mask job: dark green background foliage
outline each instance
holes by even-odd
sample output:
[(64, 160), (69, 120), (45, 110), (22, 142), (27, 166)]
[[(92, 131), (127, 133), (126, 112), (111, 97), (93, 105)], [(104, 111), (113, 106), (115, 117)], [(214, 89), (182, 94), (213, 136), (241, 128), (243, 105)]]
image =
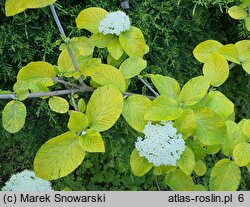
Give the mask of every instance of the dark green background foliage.
[[(148, 66), (144, 73), (157, 73), (170, 76), (178, 80), (182, 85), (192, 77), (202, 74), (202, 65), (192, 56), (192, 51), (197, 44), (208, 39), (216, 39), (224, 44), (234, 43), (242, 39), (249, 39), (250, 35), (245, 29), (243, 23), (232, 19), (226, 14), (226, 7), (234, 5), (234, 0), (130, 0), (130, 9), (126, 10), (131, 19), (132, 24), (140, 28), (143, 32), (151, 51), (146, 56)], [(109, 131), (102, 134), (105, 140), (106, 154), (87, 154), (86, 159), (80, 167), (68, 176), (53, 182), (54, 188), (60, 190), (69, 187), (74, 190), (170, 190), (163, 182), (164, 177), (157, 177), (150, 173), (141, 178), (133, 176), (129, 164), (129, 157), (138, 134), (121, 118)], [(5, 90), (12, 90), (18, 70), (29, 62), (41, 60), (56, 64), (60, 52), (56, 43), (60, 36), (51, 15), (49, 8), (29, 10), (13, 17), (5, 17), (4, 10), (4, 0), (0, 0), (0, 89)], [(0, 188), (11, 175), (24, 169), (32, 169), (33, 160), (37, 150), (45, 141), (66, 131), (67, 115), (58, 115), (50, 111), (45, 99), (25, 100), (28, 113), (25, 126), (21, 131), (13, 135), (5, 132), (0, 123), (0, 176)], [(120, 0), (86, 0), (82, 1), (60, 0), (56, 5), (58, 13), (66, 32), (70, 37), (90, 34), (85, 31), (78, 31), (75, 26), (75, 18), (82, 9), (92, 6), (98, 6), (110, 11), (121, 10)], [(236, 104), (237, 121), (243, 118), (250, 118), (250, 83), (249, 76), (239, 67), (235, 67), (230, 73), (230, 77), (223, 86), (218, 88)], [(199, 178), (193, 175), (195, 183), (204, 183), (208, 187), (208, 178), (211, 168), (221, 155), (206, 156), (205, 161), (210, 167), (205, 176)], [(242, 171), (243, 178), (239, 190), (250, 190), (250, 179), (247, 171), (244, 167)], [(145, 91), (141, 83), (134, 79), (129, 90), (140, 93)], [(96, 56), (105, 57), (106, 52), (96, 50)], [(8, 102), (0, 100), (0, 110)]]

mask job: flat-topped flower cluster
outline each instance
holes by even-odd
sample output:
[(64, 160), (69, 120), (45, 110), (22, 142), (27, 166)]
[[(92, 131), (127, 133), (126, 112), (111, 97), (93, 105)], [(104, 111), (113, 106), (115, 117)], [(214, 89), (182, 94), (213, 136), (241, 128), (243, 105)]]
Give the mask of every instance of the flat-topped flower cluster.
[(145, 135), (144, 139), (139, 136), (135, 146), (141, 157), (145, 157), (148, 161), (156, 166), (165, 165), (171, 165), (176, 166), (176, 161), (179, 160), (181, 155), (185, 149), (185, 142), (182, 138), (182, 134), (177, 134), (177, 129), (172, 126), (172, 122), (161, 122), (161, 124), (156, 124), (154, 125), (150, 122), (148, 122), (145, 127), (143, 131)]

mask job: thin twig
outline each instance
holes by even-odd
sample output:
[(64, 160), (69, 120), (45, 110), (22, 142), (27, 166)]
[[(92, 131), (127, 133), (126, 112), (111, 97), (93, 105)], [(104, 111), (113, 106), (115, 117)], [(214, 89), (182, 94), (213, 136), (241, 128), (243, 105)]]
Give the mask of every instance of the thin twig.
[(80, 88), (82, 87), (76, 84), (71, 83), (61, 79), (57, 78), (53, 78), (53, 80), (59, 83), (61, 83), (65, 85), (65, 86), (69, 86), (75, 88)]
[[(59, 19), (54, 6), (53, 4), (49, 6), (51, 7), (50, 8), (55, 21), (59, 30), (61, 35), (65, 37), (66, 37), (66, 35)], [(76, 72), (78, 72), (79, 71), (77, 63), (72, 51), (70, 47), (67, 48), (67, 49), (71, 59), (73, 65)], [(86, 84), (83, 81), (82, 77), (81, 76), (79, 79), (80, 84), (83, 86)]]
[(151, 96), (139, 94), (137, 94), (129, 92), (124, 92), (123, 95), (125, 97), (135, 95), (141, 95), (146, 97), (150, 99), (150, 100), (154, 100), (156, 97), (155, 96)]
[(235, 65), (236, 67), (236, 64), (235, 63), (231, 63), (229, 66), (230, 71)]
[(76, 103), (74, 96), (74, 92), (72, 90), (71, 94), (71, 98), (73, 106), (75, 110), (75, 111), (79, 111), (77, 106)]
[(157, 98), (159, 95), (147, 82), (142, 79), (143, 78), (138, 77), (138, 79), (151, 91)]

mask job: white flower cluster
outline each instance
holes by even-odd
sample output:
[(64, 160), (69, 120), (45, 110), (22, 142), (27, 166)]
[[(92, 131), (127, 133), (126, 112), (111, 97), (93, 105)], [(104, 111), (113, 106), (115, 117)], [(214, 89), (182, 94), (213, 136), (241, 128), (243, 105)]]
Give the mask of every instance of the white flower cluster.
[(5, 185), (2, 189), (2, 191), (53, 191), (53, 190), (49, 181), (36, 177), (34, 172), (33, 171), (25, 170), (21, 172), (13, 175), (12, 176), (5, 184)]
[(100, 23), (99, 27), (99, 31), (104, 34), (114, 34), (119, 35), (120, 33), (130, 29), (130, 22), (129, 18), (125, 13), (121, 11), (116, 11), (118, 12), (112, 12), (107, 14), (107, 15)]
[(185, 149), (185, 143), (183, 139), (181, 134), (176, 134), (177, 130), (172, 126), (172, 122), (161, 122), (161, 124), (152, 125), (151, 122), (148, 122), (144, 129), (145, 138), (138, 137), (138, 139), (135, 146), (140, 156), (145, 157), (148, 161), (156, 166), (165, 165), (172, 165), (176, 166), (176, 161), (179, 160), (181, 155)]

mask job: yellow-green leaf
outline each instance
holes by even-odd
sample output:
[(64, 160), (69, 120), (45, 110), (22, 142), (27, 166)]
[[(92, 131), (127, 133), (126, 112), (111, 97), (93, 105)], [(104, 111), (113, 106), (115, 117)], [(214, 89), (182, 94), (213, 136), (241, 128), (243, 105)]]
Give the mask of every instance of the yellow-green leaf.
[(193, 54), (195, 58), (199, 61), (203, 63), (205, 63), (212, 53), (216, 52), (217, 51), (223, 46), (220, 42), (213, 40), (207, 40), (203, 42), (196, 46), (194, 50), (193, 49)]
[(227, 132), (225, 123), (223, 119), (217, 114), (211, 110), (207, 108), (203, 108), (198, 110), (195, 114), (196, 124), (196, 131), (195, 135), (199, 140), (202, 143), (206, 145), (212, 145), (221, 144), (223, 143), (225, 138), (226, 138), (226, 132)]
[(55, 96), (54, 96), (50, 98), (49, 101), (49, 105), (52, 111), (59, 113), (67, 113), (69, 109), (69, 104), (67, 100), (61, 97)]
[(147, 61), (142, 59), (142, 58), (135, 56), (134, 57), (130, 57), (123, 62), (120, 66), (119, 69), (123, 75), (125, 79), (128, 79), (133, 77), (139, 74), (142, 70), (146, 68), (147, 64)]
[(219, 115), (225, 120), (229, 118), (231, 114), (234, 114), (234, 105), (225, 95), (218, 91), (211, 91), (208, 93), (208, 97), (206, 105), (207, 107), (215, 112)]
[(238, 51), (235, 45), (233, 44), (229, 44), (222, 46), (218, 51), (218, 53), (222, 55), (226, 60), (233, 62), (237, 64), (240, 64), (239, 60), (239, 56)]
[(105, 85), (112, 84), (116, 86), (121, 92), (124, 92), (126, 87), (125, 79), (124, 78), (121, 72), (114, 67), (110, 65), (104, 64), (98, 65), (95, 69), (96, 72), (91, 75), (92, 80), (97, 83), (101, 85)]
[(157, 75), (150, 74), (149, 76), (151, 79), (154, 85), (157, 89), (160, 94), (161, 95), (165, 95), (170, 97), (174, 99), (178, 99), (176, 98), (178, 97), (180, 92), (180, 88), (179, 84), (176, 80), (172, 78), (167, 76)]
[(210, 85), (209, 81), (203, 76), (200, 76), (193, 78), (186, 83), (181, 90), (179, 98), (181, 102), (182, 102), (186, 105), (193, 105), (200, 101), (205, 95)]
[(194, 186), (194, 191), (207, 191), (207, 190), (203, 185), (199, 184)]
[(245, 20), (245, 25), (247, 30), (250, 31), (250, 16), (248, 16)]
[(176, 119), (174, 123), (174, 127), (177, 128), (178, 132), (179, 132), (184, 136), (188, 137), (192, 135), (195, 132), (196, 126), (195, 118), (194, 113), (191, 109), (185, 109), (179, 118)]
[(6, 0), (5, 6), (6, 16), (12, 16), (22, 12), (27, 9), (30, 8), (38, 8), (45, 7), (57, 1), (55, 0), (42, 0), (44, 1), (38, 0)]
[(130, 164), (133, 174), (140, 177), (146, 174), (153, 166), (153, 164), (149, 163), (146, 158), (140, 156), (137, 150), (135, 149), (134, 149), (131, 154), (130, 159)]
[(243, 60), (242, 67), (248, 74), (250, 74), (250, 57), (248, 60), (247, 58), (244, 62)]
[(242, 142), (238, 144), (237, 144), (234, 149), (233, 152), (233, 156), (235, 160), (235, 162), (238, 166), (242, 167), (243, 166), (247, 166), (250, 162), (250, 144), (246, 142)]
[(94, 130), (88, 129), (87, 131), (86, 129), (86, 134), (81, 135), (78, 139), (78, 141), (80, 145), (85, 151), (90, 152), (105, 152), (105, 149), (104, 142), (99, 132), (98, 132)]
[(192, 172), (194, 168), (195, 164), (195, 159), (193, 151), (187, 146), (185, 146), (185, 150), (184, 151), (181, 155), (180, 159), (177, 161), (177, 165), (180, 169), (181, 171), (187, 175), (191, 175)]
[(239, 185), (241, 177), (241, 173), (239, 167), (234, 163), (236, 162), (231, 161), (228, 159), (223, 159), (219, 161), (218, 161), (212, 169), (209, 181), (209, 186), (211, 191), (236, 191)]
[(233, 152), (235, 146), (240, 143), (245, 141), (245, 138), (240, 126), (235, 123), (235, 122), (228, 120), (225, 123), (227, 127), (227, 133), (226, 138), (223, 142), (222, 147), (222, 152), (227, 156), (232, 156)]
[(117, 68), (119, 68), (119, 67), (123, 61), (127, 58), (127, 54), (125, 53), (123, 53), (122, 57), (120, 59), (116, 60), (109, 54), (108, 54), (107, 58), (107, 62), (108, 64), (113, 66)]
[(99, 58), (91, 58), (81, 65), (81, 67), (79, 67), (79, 71), (81, 71), (84, 76), (89, 76), (93, 75), (101, 64), (101, 59)]
[(131, 26), (129, 30), (126, 31), (121, 33), (119, 36), (119, 40), (121, 45), (124, 50), (130, 57), (135, 56), (141, 57), (142, 58), (146, 49), (146, 45), (143, 33), (142, 32), (139, 28), (132, 26)]
[(72, 131), (76, 133), (81, 132), (83, 130), (85, 130), (88, 125), (88, 118), (84, 113), (76, 111), (72, 111), (70, 114), (70, 118), (67, 127), (68, 125), (68, 128)]
[(197, 140), (193, 141), (195, 140), (187, 139), (186, 142), (187, 145), (191, 148), (194, 153), (195, 157), (196, 162), (197, 161), (204, 158), (206, 155), (206, 154), (203, 148), (203, 144), (202, 144)]
[(228, 13), (233, 19), (237, 19), (237, 20), (241, 19), (245, 19), (246, 18), (248, 14), (247, 14), (246, 10), (239, 6), (233, 6), (229, 8)]
[(154, 121), (173, 120), (177, 118), (181, 115), (182, 111), (182, 110), (178, 105), (177, 101), (167, 96), (160, 96), (153, 100), (153, 101), (151, 105), (145, 113), (144, 119)]
[(93, 42), (96, 47), (100, 48), (104, 48), (108, 46), (108, 45), (115, 37), (114, 35), (108, 34), (105, 35), (101, 33), (95, 33), (97, 34), (92, 34), (90, 37), (90, 38)]
[(19, 99), (17, 100), (21, 100), (21, 101), (26, 99), (29, 95), (29, 84), (25, 81), (19, 81), (15, 83), (13, 87), (14, 93), (15, 91), (16, 97)]
[(250, 137), (250, 119), (242, 119), (239, 123), (239, 125), (242, 129), (243, 134), (246, 136), (247, 140), (247, 142)]
[(37, 61), (39, 62), (32, 62), (23, 67), (19, 72), (17, 76), (17, 81), (24, 81), (28, 83), (29, 84), (29, 88), (34, 82), (35, 85), (38, 81), (38, 83), (42, 83), (45, 86), (50, 86), (54, 85), (54, 82), (52, 78), (56, 77), (56, 73), (55, 73), (52, 65), (46, 62), (41, 62)]
[(143, 130), (147, 122), (144, 118), (145, 112), (150, 106), (151, 105), (151, 101), (147, 98), (145, 96), (139, 95), (131, 95), (133, 96), (129, 96), (124, 102), (123, 110), (122, 114), (125, 119), (131, 127), (140, 132), (143, 132)]
[(48, 180), (54, 180), (63, 177), (67, 175), (77, 168), (82, 162), (85, 156), (85, 152), (81, 147), (78, 142), (78, 136), (74, 133), (70, 131), (53, 138), (49, 140), (44, 144), (42, 146), (38, 151), (35, 158), (34, 163), (34, 169), (36, 176)]
[(243, 8), (246, 8), (250, 6), (250, 0), (241, 0), (241, 2), (242, 2), (239, 6)]
[(2, 122), (4, 129), (10, 133), (15, 133), (19, 131), (23, 127), (25, 123), (26, 114), (26, 109), (25, 105), (21, 102), (12, 100), (13, 101), (8, 102), (6, 106), (4, 108), (2, 114)]
[(195, 164), (194, 168), (194, 172), (197, 174), (195, 175), (202, 176), (206, 173), (206, 167), (205, 163), (201, 160), (198, 160)]
[(177, 167), (176, 166), (162, 165), (160, 166), (155, 166), (153, 172), (154, 175), (160, 175), (168, 173), (172, 171), (175, 171)]
[(123, 105), (123, 98), (121, 92), (113, 85), (106, 85), (95, 90), (92, 95), (87, 106), (86, 115), (88, 116), (90, 127), (91, 128), (97, 131), (101, 132), (106, 130), (112, 127), (115, 123), (119, 117), (122, 111)]
[(82, 98), (80, 98), (77, 104), (77, 106), (80, 112), (84, 112), (86, 108), (86, 104), (84, 99)]
[(118, 60), (123, 55), (124, 51), (120, 44), (119, 39), (116, 37), (112, 39), (107, 46), (107, 48), (109, 52), (112, 56), (114, 59)]
[(205, 77), (209, 80), (211, 85), (217, 87), (221, 85), (225, 82), (229, 75), (229, 67), (228, 63), (224, 57), (218, 53), (213, 53), (208, 59), (205, 63), (203, 67), (203, 73)]
[(70, 40), (70, 47), (73, 51), (77, 51), (77, 54), (81, 56), (88, 56), (93, 54), (94, 48), (95, 47), (94, 42), (90, 39), (86, 37), (75, 37)]
[(250, 59), (250, 40), (242, 40), (237, 42), (236, 41), (235, 45), (238, 51), (239, 56), (240, 60), (240, 61), (244, 61), (245, 60)]
[(85, 9), (79, 13), (79, 14), (76, 19), (76, 24), (78, 29), (85, 29), (93, 33), (98, 33), (99, 31), (99, 26), (101, 21), (105, 18), (108, 13), (107, 11), (101, 8), (97, 7), (92, 7)]
[(205, 146), (203, 147), (205, 152), (207, 153), (205, 154), (215, 154), (221, 149), (221, 145), (207, 145), (209, 146)]
[(191, 177), (192, 176), (187, 175), (180, 170), (175, 170), (166, 175), (165, 180), (166, 184), (174, 191), (193, 191), (194, 189), (194, 183)]

